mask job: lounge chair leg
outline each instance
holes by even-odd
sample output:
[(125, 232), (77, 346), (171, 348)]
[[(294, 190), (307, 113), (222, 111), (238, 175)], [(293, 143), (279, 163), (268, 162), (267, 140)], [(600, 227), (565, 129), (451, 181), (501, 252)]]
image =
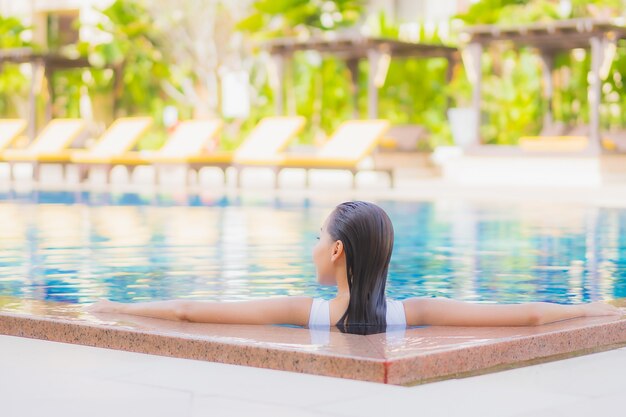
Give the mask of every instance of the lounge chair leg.
[(154, 175), (153, 176), (154, 185), (157, 186), (159, 185), (160, 181), (160, 167), (157, 165), (156, 164), (153, 168)]
[(127, 170), (128, 182), (131, 183), (133, 182), (133, 179), (135, 168), (134, 166), (127, 166)]
[(394, 169), (388, 171), (388, 172), (390, 183), (390, 188), (395, 188), (395, 183), (396, 179), (395, 178), (395, 174), (393, 170)]
[(9, 182), (13, 182), (15, 180), (14, 169), (14, 165), (13, 163), (9, 163)]
[(61, 169), (61, 181), (64, 182), (65, 182), (66, 178), (66, 164), (61, 163), (63, 164), (60, 165)]
[(113, 167), (112, 167), (108, 165), (104, 167), (106, 175), (105, 178), (105, 180), (107, 184), (111, 184), (112, 182), (112, 173)]
[(78, 175), (79, 183), (83, 183), (84, 182), (88, 179), (89, 175), (89, 171), (87, 167), (87, 166), (80, 164), (82, 165), (78, 165)]
[(310, 173), (308, 169), (306, 169), (304, 170), (305, 180), (305, 188), (309, 188), (310, 184)]
[(276, 168), (273, 169), (274, 175), (274, 189), (277, 189), (279, 185), (279, 179), (280, 169)]
[(355, 189), (356, 189), (357, 184), (356, 182), (356, 178), (357, 172), (355, 171), (351, 171), (352, 177), (352, 188)]
[(236, 188), (241, 188), (241, 175), (242, 177), (240, 170), (237, 168), (235, 168)]
[(33, 163), (33, 179), (35, 182), (39, 182), (40, 180), (40, 164), (38, 163)]

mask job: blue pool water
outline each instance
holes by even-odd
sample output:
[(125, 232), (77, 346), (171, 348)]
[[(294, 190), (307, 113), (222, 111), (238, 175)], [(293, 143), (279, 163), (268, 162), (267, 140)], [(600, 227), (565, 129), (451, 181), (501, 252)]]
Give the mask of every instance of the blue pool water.
[[(131, 301), (179, 298), (218, 300), (238, 300), (280, 295), (303, 295), (331, 297), (334, 289), (317, 285), (314, 278), (314, 268), (309, 257), (321, 223), (334, 205), (305, 199), (289, 201), (276, 198), (217, 197), (45, 192), (23, 194), (0, 193), (0, 295), (87, 304), (102, 296), (121, 301)], [(626, 210), (593, 207), (538, 204), (482, 204), (459, 201), (435, 202), (377, 202), (387, 210), (397, 231), (387, 295), (399, 299), (415, 296), (441, 296), (473, 301), (496, 302), (549, 301), (568, 303), (626, 297)]]

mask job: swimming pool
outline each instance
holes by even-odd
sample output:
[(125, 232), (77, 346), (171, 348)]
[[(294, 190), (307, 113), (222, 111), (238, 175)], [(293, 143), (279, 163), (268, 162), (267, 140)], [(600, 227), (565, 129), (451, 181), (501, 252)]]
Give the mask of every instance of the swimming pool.
[[(40, 192), (18, 193), (0, 193), (0, 296), (89, 304), (101, 296), (120, 301), (140, 301), (173, 298), (220, 300), (239, 300), (281, 295), (333, 296), (333, 289), (316, 285), (310, 254), (323, 218), (332, 210), (333, 204), (309, 199), (283, 200), (274, 197), (155, 195), (98, 193)], [(485, 204), (462, 201), (418, 202), (376, 201), (387, 210), (395, 225), (396, 237), (387, 295), (399, 299), (415, 296), (443, 296), (472, 301), (491, 302), (552, 301), (568, 303), (626, 297), (626, 209), (531, 203), (521, 204)]]

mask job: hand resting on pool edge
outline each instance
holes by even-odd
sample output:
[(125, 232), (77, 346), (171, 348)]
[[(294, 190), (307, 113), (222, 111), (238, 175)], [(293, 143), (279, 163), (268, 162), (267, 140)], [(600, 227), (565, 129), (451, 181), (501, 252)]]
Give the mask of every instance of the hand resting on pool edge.
[(328, 301), (306, 297), (284, 297), (238, 302), (221, 302), (174, 300), (139, 303), (120, 303), (104, 300), (87, 307), (87, 311), (129, 314), (179, 321), (232, 324), (287, 324), (314, 327), (324, 327), (334, 323), (341, 331), (357, 334), (368, 334), (384, 332), (388, 326), (442, 325), (455, 326), (531, 326), (580, 317), (622, 315), (620, 309), (609, 304), (598, 302), (586, 304), (568, 305), (540, 302), (516, 304), (479, 304), (439, 298), (409, 298), (401, 302), (384, 298), (389, 263), (393, 247), (394, 234), (391, 222), (384, 210), (372, 203), (356, 201), (339, 204), (325, 221), (320, 230), (319, 241), (312, 252), (319, 284), (337, 286), (337, 297)]

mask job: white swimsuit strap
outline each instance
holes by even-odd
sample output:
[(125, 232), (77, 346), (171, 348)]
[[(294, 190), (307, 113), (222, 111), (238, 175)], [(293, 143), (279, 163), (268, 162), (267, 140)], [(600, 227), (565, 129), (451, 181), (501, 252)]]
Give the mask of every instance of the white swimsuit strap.
[[(330, 306), (328, 301), (320, 298), (314, 298), (311, 308), (309, 320), (309, 327), (330, 327)], [(387, 299), (387, 313), (386, 318), (388, 326), (406, 326), (406, 318), (403, 303), (400, 301)]]

